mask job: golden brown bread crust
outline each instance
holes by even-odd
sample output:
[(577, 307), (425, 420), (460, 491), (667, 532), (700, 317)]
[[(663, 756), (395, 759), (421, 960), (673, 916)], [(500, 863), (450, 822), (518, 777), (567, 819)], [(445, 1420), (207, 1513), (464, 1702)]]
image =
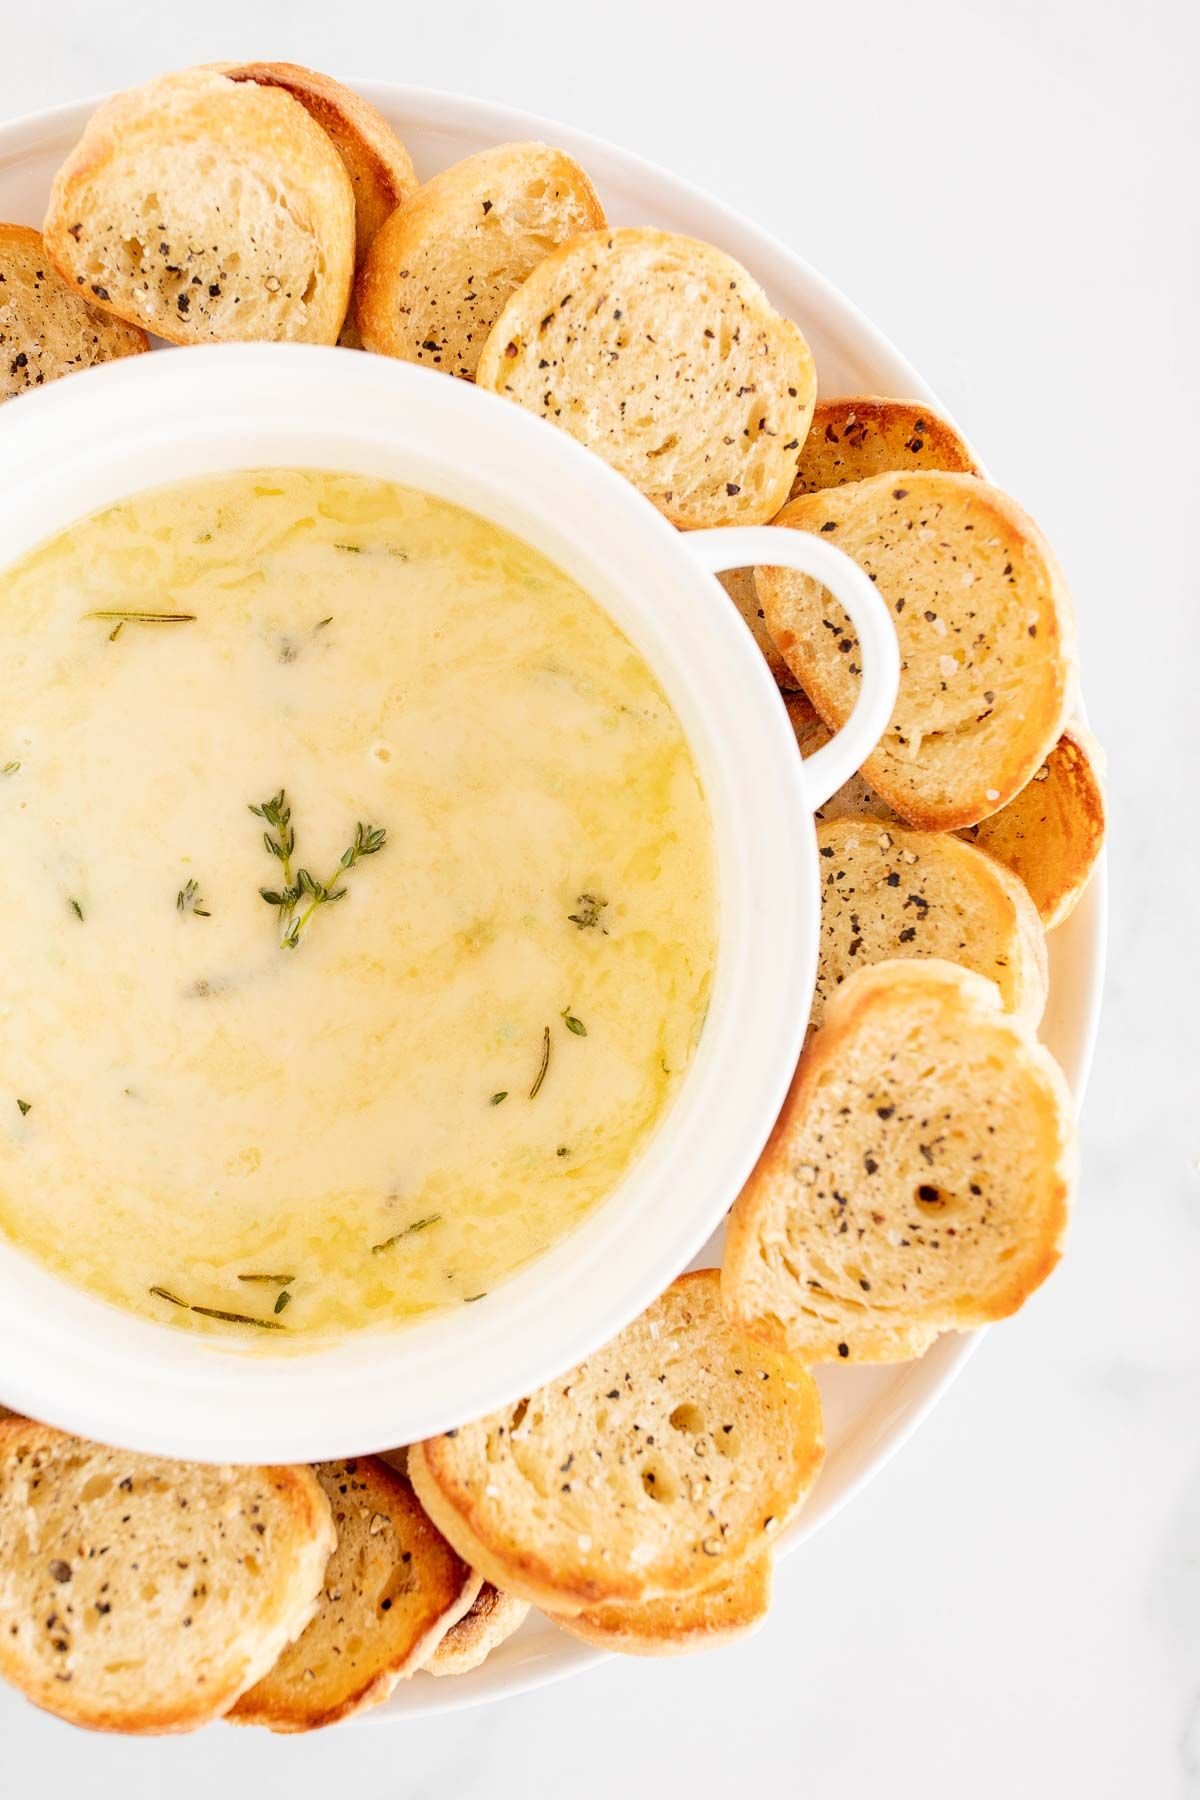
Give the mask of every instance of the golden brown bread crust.
[(646, 1313), (578, 1368), (513, 1407), (409, 1449), (409, 1473), (418, 1496), (440, 1530), (488, 1581), (558, 1615), (579, 1613), (610, 1601), (629, 1603), (702, 1591), (763, 1549), (774, 1524), (781, 1526), (802, 1503), (818, 1473), (824, 1451), (819, 1394), (809, 1372), (786, 1357), (770, 1356), (727, 1330), (720, 1319), (719, 1272), (704, 1269), (681, 1276)]
[(564, 1631), (596, 1647), (618, 1653), (645, 1656), (668, 1656), (715, 1648), (752, 1632), (765, 1616), (771, 1599), (772, 1558), (769, 1551), (744, 1561), (726, 1581), (696, 1594), (626, 1606), (612, 1604), (554, 1620)]
[(41, 234), (28, 226), (0, 223), (0, 402), (82, 368), (148, 350), (147, 333), (92, 306), (74, 287), (64, 281), (48, 256)]
[[(328, 1504), (311, 1471), (304, 1467), (214, 1468), (112, 1450), (15, 1416), (0, 1424), (0, 1673), (43, 1710), (94, 1731), (139, 1735), (187, 1732), (224, 1715), (310, 1618), (333, 1536)], [(272, 1562), (270, 1588), (264, 1593), (262, 1567), (242, 1602), (252, 1544), (256, 1558)], [(215, 1642), (205, 1613), (218, 1607), (229, 1635)], [(159, 1686), (121, 1671), (155, 1663)], [(181, 1522), (177, 1544), (167, 1547), (164, 1514)]]
[[(803, 496), (786, 506), (775, 523), (821, 535), (858, 561), (893, 612), (901, 651), (900, 688), (888, 729), (861, 771), (871, 788), (904, 819), (924, 830), (953, 830), (975, 824), (1008, 803), (1033, 776), (1059, 737), (1074, 695), (1074, 620), (1070, 597), (1053, 553), (1035, 524), (1007, 495), (970, 475), (920, 470), (903, 478), (888, 474)], [(758, 568), (754, 577), (771, 636), (823, 720), (834, 731), (846, 721), (859, 692), (858, 634), (820, 582), (786, 569)]]
[(577, 234), (604, 225), (604, 211), (588, 176), (574, 159), (547, 144), (530, 142), (503, 144), (474, 155), (440, 172), (416, 191), (386, 223), (360, 273), (353, 310), (364, 347), (472, 380), (491, 328), (502, 308), (552, 248)]
[(338, 1540), (328, 1564), (317, 1611), (303, 1633), (285, 1649), (274, 1667), (236, 1703), (228, 1716), (233, 1723), (265, 1726), (277, 1733), (299, 1733), (328, 1726), (384, 1702), (400, 1680), (420, 1668), (447, 1630), (476, 1599), (480, 1579), (457, 1557), (424, 1513), (406, 1481), (387, 1465), (371, 1456), (315, 1465), (315, 1473), (330, 1503)]
[(461, 1675), (479, 1667), (493, 1650), (519, 1629), (530, 1611), (529, 1603), (497, 1589), (490, 1582), (484, 1582), (467, 1612), (451, 1626), (422, 1667), (433, 1676)]
[(953, 963), (881, 962), (849, 978), (831, 999), (823, 1027), (806, 1046), (777, 1122), (728, 1219), (721, 1296), (733, 1326), (785, 1353), (813, 1361), (888, 1362), (919, 1356), (942, 1330), (967, 1330), (1014, 1313), (1054, 1268), (1062, 1254), (1075, 1180), (1075, 1136), (1070, 1092), (1050, 1054), (1003, 1008), (995, 985)]
[(250, 81), (280, 88), (292, 95), (324, 130), (341, 157), (354, 188), (356, 231), (356, 261), (360, 265), (374, 237), (393, 211), (417, 190), (417, 177), (407, 149), (381, 113), (356, 93), (328, 75), (286, 61), (213, 65), (234, 81)]
[(1102, 775), (1103, 755), (1090, 733), (1076, 721), (1066, 729), (1040, 769), (1006, 807), (962, 834), (1010, 869), (1023, 881), (1048, 931), (1069, 917), (1088, 885), (1103, 846), (1106, 830), (1106, 802)]
[(964, 439), (944, 418), (920, 402), (871, 396), (851, 396), (817, 400), (810, 429), (801, 450), (790, 499), (818, 490), (840, 486), (887, 472), (909, 473), (922, 468), (981, 475), (981, 471)]
[[(136, 323), (175, 343), (281, 339), (335, 343), (348, 307), (354, 268), (354, 190), (339, 153), (302, 105), (282, 89), (232, 81), (215, 69), (194, 67), (112, 97), (97, 110), (54, 178), (44, 229), (47, 250), (62, 276), (100, 309)], [(229, 201), (235, 175), (259, 225), (270, 223), (277, 231), (273, 244), (265, 244)], [(171, 216), (147, 217), (145, 183), (156, 180), (170, 191), (154, 210)], [(307, 289), (294, 294), (288, 285), (296, 258)], [(220, 230), (230, 238), (211, 241)]]

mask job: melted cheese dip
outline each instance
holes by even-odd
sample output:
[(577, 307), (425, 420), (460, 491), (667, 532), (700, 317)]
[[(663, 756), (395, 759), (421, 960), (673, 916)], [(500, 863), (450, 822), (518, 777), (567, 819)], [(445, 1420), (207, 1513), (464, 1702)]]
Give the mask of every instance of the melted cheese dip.
[[(666, 1109), (703, 1024), (715, 946), (714, 874), (707, 807), (683, 732), (648, 668), (603, 611), (542, 556), (479, 518), (421, 494), (361, 478), (273, 470), (185, 484), (139, 497), (79, 524), (7, 572), (0, 606), (0, 1230), (69, 1280), (149, 1317), (271, 1349), (474, 1300), (564, 1234), (613, 1188)], [(263, 842), (282, 833), (249, 809), (284, 789), (296, 846), (288, 870)], [(303, 868), (339, 900), (268, 903)], [(341, 868), (360, 825), (387, 832), (381, 847)], [(268, 1331), (193, 1310), (197, 1306), (274, 1322)], [(190, 615), (151, 622), (129, 612)]]

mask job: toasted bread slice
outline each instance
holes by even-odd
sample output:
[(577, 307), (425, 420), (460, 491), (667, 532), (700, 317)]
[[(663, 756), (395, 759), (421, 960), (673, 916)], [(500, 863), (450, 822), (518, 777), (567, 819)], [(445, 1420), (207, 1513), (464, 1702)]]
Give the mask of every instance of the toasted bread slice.
[(296, 1733), (329, 1725), (386, 1700), (398, 1682), (422, 1664), (445, 1631), (472, 1603), (481, 1583), (428, 1520), (404, 1479), (373, 1457), (315, 1465), (315, 1474), (330, 1503), (337, 1535), (316, 1614), (304, 1633), (285, 1650), (269, 1673), (239, 1700), (229, 1716), (234, 1723), (264, 1725), (276, 1732)]
[(44, 228), (47, 249), (63, 276), (93, 304), (176, 343), (253, 340), (336, 341), (347, 309), (354, 268), (355, 206), (352, 184), (336, 148), (303, 106), (280, 88), (233, 80), (214, 70), (197, 68), (176, 73), (111, 99), (99, 108), (55, 178)]
[(597, 1647), (625, 1654), (648, 1656), (674, 1655), (716, 1647), (752, 1632), (767, 1613), (771, 1596), (772, 1558), (769, 1552), (746, 1559), (722, 1583), (697, 1593), (625, 1606), (610, 1604), (555, 1620), (565, 1631)]
[(361, 97), (328, 75), (285, 61), (218, 65), (219, 71), (234, 81), (249, 81), (283, 90), (296, 99), (327, 135), (340, 156), (353, 187), (355, 214), (356, 260), (360, 265), (376, 234), (395, 209), (418, 189), (417, 177), (407, 149), (380, 112)]
[(775, 1349), (814, 1361), (884, 1362), (919, 1354), (940, 1330), (967, 1330), (1013, 1313), (1050, 1273), (1062, 1252), (1074, 1179), (1074, 1130), (1069, 1090), (1053, 1059), (1022, 1024), (1004, 1011), (996, 985), (950, 962), (881, 962), (847, 979), (827, 1005), (823, 1027), (805, 1048), (784, 1107), (758, 1163), (730, 1213), (721, 1292), (732, 1325)]
[(753, 569), (739, 568), (720, 573), (717, 577), (749, 627), (777, 685), (786, 693), (797, 688), (796, 678), (780, 654), (766, 627), (765, 616), (756, 591)]
[(816, 388), (813, 360), (800, 330), (774, 312), (761, 288), (738, 263), (710, 245), (645, 227), (587, 233), (547, 257), (509, 301), (494, 325), (479, 363), (477, 380), (566, 429), (626, 475), (676, 526), (688, 527), (767, 522), (786, 500), (812, 411)]
[[(866, 569), (893, 613), (901, 650), (900, 690), (888, 730), (861, 770), (870, 787), (902, 817), (925, 830), (950, 830), (974, 824), (1008, 803), (1034, 775), (1061, 734), (1074, 692), (1074, 636), (1071, 603), (1051, 550), (1032, 521), (1004, 494), (970, 475), (921, 471), (899, 479), (886, 475), (801, 497), (786, 506), (776, 523), (823, 535)], [(767, 567), (754, 573), (769, 633), (825, 722), (836, 730), (852, 710), (861, 680), (858, 638), (846, 614), (819, 581), (793, 571)]]
[(980, 847), (1016, 873), (1027, 887), (1047, 930), (1065, 921), (1082, 895), (1097, 863), (1105, 836), (1106, 812), (1100, 748), (1082, 726), (1074, 722), (1063, 734), (1031, 781), (1008, 805), (966, 833)]
[(467, 1612), (451, 1626), (423, 1666), (431, 1674), (437, 1676), (465, 1674), (481, 1665), (492, 1651), (519, 1629), (530, 1611), (529, 1603), (499, 1590), (489, 1582), (484, 1582)]
[(934, 411), (918, 402), (869, 396), (818, 399), (809, 433), (802, 446), (791, 497), (836, 487), (888, 472), (909, 474), (918, 470), (939, 470), (977, 475), (981, 474), (970, 448), (958, 432)]
[(473, 380), (489, 331), (506, 303), (548, 253), (571, 237), (604, 225), (604, 211), (588, 177), (571, 157), (542, 143), (513, 143), (480, 152), (439, 173), (394, 214), (376, 240), (357, 285), (355, 313), (364, 347)]
[[(861, 773), (857, 772), (820, 807), (814, 811), (817, 821), (865, 815), (882, 820), (900, 822), (896, 813), (873, 792)], [(802, 758), (807, 758), (831, 741), (833, 734), (817, 712), (808, 696), (801, 689), (784, 694), (785, 706)]]
[(817, 836), (821, 873), (821, 949), (809, 1028), (819, 1029), (830, 997), (847, 978), (869, 964), (897, 958), (941, 958), (971, 969), (996, 983), (1006, 1008), (1034, 1029), (1045, 1007), (1048, 977), (1044, 935), (1038, 912), (1020, 880), (999, 862), (953, 834), (925, 833), (863, 817), (847, 817), (818, 823)]
[[(1076, 721), (1067, 728), (1031, 781), (1004, 807), (977, 826), (965, 828), (959, 835), (973, 842), (1019, 878), (1038, 911), (1045, 931), (1063, 922), (1085, 891), (1103, 846), (1106, 824), (1102, 752), (1086, 729)], [(816, 811), (817, 821), (864, 816), (886, 823), (900, 823), (897, 813), (876, 795), (859, 771)], [(785, 695), (785, 702), (801, 754), (807, 757), (830, 741), (832, 735), (806, 695), (797, 691)]]
[(104, 362), (146, 351), (149, 347), (145, 332), (92, 306), (62, 278), (47, 255), (40, 232), (26, 226), (0, 223), (0, 402), (66, 374)]
[(575, 1614), (609, 1601), (638, 1602), (711, 1587), (764, 1547), (771, 1520), (781, 1524), (796, 1510), (817, 1475), (823, 1453), (819, 1395), (808, 1370), (751, 1345), (728, 1328), (721, 1314), (717, 1271), (705, 1270), (681, 1276), (645, 1313), (587, 1361), (515, 1406), (410, 1449), (409, 1474), (426, 1510), (467, 1560), (495, 1585), (558, 1614)]
[(0, 1422), (0, 1673), (37, 1705), (72, 1723), (104, 1731), (143, 1734), (187, 1731), (223, 1715), (268, 1668), (311, 1618), (334, 1537), (328, 1502), (308, 1468), (224, 1467), (187, 1464), (106, 1448), (24, 1420)]

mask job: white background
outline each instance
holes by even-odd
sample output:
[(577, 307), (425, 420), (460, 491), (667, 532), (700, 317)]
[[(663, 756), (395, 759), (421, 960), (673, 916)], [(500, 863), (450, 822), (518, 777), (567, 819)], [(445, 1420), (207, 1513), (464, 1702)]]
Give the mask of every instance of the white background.
[(627, 1661), (478, 1713), (288, 1741), (224, 1728), (180, 1741), (116, 1742), (79, 1735), (0, 1693), (0, 1794), (195, 1799), (286, 1791), (302, 1800), (346, 1786), (387, 1799), (728, 1793), (735, 1790), (906, 1800), (1011, 1800), (1020, 1796), (1168, 1800), (1200, 1796), (1200, 1090), (1197, 775), (1200, 771), (1200, 597), (1194, 564), (1197, 506), (1196, 10), (1189, 0), (858, 1), (807, 8), (801, 0), (455, 1), (208, 0), (201, 6), (0, 0), (0, 116), (7, 117), (205, 59), (264, 56), (479, 95), (559, 117), (640, 151), (707, 187), (786, 240), (858, 302), (924, 372), (991, 465), (1056, 542), (1078, 598), (1088, 707), (1111, 760), (1113, 907), (1109, 996), (1084, 1124), (1085, 1175), (1069, 1261), (1018, 1320), (992, 1333), (935, 1415), (865, 1495), (780, 1571), (774, 1614), (756, 1639), (711, 1657), (656, 1665)]

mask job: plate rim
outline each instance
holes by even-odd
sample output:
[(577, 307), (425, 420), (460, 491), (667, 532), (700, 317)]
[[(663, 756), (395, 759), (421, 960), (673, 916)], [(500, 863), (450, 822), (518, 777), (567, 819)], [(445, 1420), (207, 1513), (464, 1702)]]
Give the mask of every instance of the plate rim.
[[(421, 85), (337, 76), (389, 119), (404, 118), (407, 128), (428, 135), (488, 134), (496, 142), (530, 139), (553, 141), (588, 166), (588, 158), (614, 169), (635, 186), (663, 187), (719, 227), (718, 244), (747, 264), (771, 294), (773, 281), (755, 273), (764, 264), (777, 266), (791, 286), (799, 286), (879, 362), (892, 367), (896, 392), (924, 400), (954, 424), (953, 416), (918, 370), (863, 310), (813, 265), (747, 214), (661, 164), (600, 135), (506, 103)], [(406, 1685), (388, 1702), (360, 1716), (356, 1724), (383, 1724), (473, 1708), (539, 1689), (608, 1660), (612, 1655), (560, 1633), (554, 1656), (514, 1669), (485, 1663), (467, 1679)], [(818, 1512), (800, 1515), (777, 1547), (777, 1557), (788, 1557), (855, 1499), (905, 1445), (944, 1396), (978, 1346), (983, 1330), (961, 1335), (943, 1351), (941, 1368), (881, 1428), (859, 1468)], [(1108, 937), (1108, 857), (1105, 849), (1092, 876), (1085, 901), (1089, 908), (1086, 983), (1072, 996), (1079, 1046), (1071, 1087), (1077, 1116), (1083, 1106), (1096, 1049), (1105, 985)], [(75, 133), (109, 94), (104, 92), (0, 121), (0, 177), (15, 164), (52, 147), (67, 133)], [(1086, 724), (1086, 710), (1079, 694), (1075, 711)]]

